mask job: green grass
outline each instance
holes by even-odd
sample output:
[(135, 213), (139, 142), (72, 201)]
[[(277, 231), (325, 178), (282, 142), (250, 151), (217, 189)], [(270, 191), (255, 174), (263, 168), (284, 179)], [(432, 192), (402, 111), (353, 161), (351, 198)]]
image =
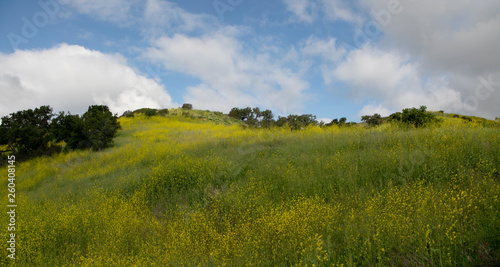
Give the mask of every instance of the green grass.
[[(350, 127), (309, 128), (294, 132), (284, 129), (245, 129), (240, 123), (222, 115), (203, 111), (188, 111), (177, 109), (164, 116), (120, 118), (122, 128), (114, 142), (114, 147), (101, 152), (79, 151), (44, 157), (17, 164), (16, 199), (18, 207), (16, 263), (21, 266), (89, 266), (184, 265), (343, 266), (470, 266), (494, 263), (500, 256), (500, 128), (476, 121), (445, 117), (439, 126), (421, 129), (402, 129), (386, 124), (376, 128)], [(6, 256), (6, 242), (2, 242), (0, 265), (13, 264)], [(8, 224), (7, 213), (2, 213), (0, 223)], [(2, 227), (2, 238), (7, 241), (6, 227)], [(4, 182), (0, 190), (5, 197), (7, 186)], [(0, 172), (8, 174), (4, 166)]]

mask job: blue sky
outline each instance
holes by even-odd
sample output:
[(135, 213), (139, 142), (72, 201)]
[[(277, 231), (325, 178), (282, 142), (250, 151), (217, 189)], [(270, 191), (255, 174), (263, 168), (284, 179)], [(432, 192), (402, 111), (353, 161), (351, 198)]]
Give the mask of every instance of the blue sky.
[(500, 117), (500, 10), (500, 1), (406, 0), (277, 0), (265, 1), (233, 0), (200, 1), (132, 0), (82, 0), (76, 1), (60, 0), (21, 1), (6, 0), (0, 3), (0, 115), (48, 104), (58, 111), (84, 112), (91, 104), (106, 104), (116, 113), (144, 107), (159, 108), (178, 107), (184, 103), (192, 103), (195, 108), (227, 112), (233, 107), (256, 106), (272, 110), (276, 115), (299, 114), (314, 114), (320, 119), (346, 117), (352, 121), (359, 121), (361, 115), (377, 113), (388, 115), (404, 108), (426, 105), (429, 109), (488, 117)]

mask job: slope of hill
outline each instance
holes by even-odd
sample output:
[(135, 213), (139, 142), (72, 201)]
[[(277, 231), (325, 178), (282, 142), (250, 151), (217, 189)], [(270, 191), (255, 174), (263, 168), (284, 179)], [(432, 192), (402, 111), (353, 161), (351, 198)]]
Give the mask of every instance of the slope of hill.
[[(451, 117), (439, 126), (420, 129), (400, 129), (387, 124), (374, 128), (352, 127), (310, 127), (300, 131), (281, 129), (246, 129), (237, 122), (220, 114), (200, 111), (170, 110), (168, 116), (120, 117), (122, 128), (112, 148), (99, 152), (77, 151), (16, 163), (16, 184), (15, 253), (17, 263), (22, 266), (101, 265), (123, 266), (142, 265), (271, 265), (363, 265), (471, 265), (490, 264), (500, 258), (500, 128)], [(5, 212), (0, 215), (4, 240), (8, 240), (9, 215)], [(0, 260), (0, 265), (7, 266), (11, 261), (5, 254)], [(9, 243), (2, 242), (1, 248), (6, 254)], [(7, 197), (7, 181), (0, 190)], [(9, 170), (4, 166), (0, 171), (5, 178)]]

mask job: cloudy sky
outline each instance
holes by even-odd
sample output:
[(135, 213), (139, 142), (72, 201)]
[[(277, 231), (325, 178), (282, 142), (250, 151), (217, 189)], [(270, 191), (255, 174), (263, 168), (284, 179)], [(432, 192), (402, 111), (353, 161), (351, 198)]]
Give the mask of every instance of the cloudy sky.
[(266, 0), (190, 0), (178, 1), (156, 0), (2, 0), (0, 6), (0, 116), (24, 109), (50, 104), (56, 111), (84, 112), (91, 104), (106, 104), (116, 113), (145, 107), (156, 108), (178, 107), (184, 103), (192, 103), (195, 108), (227, 112), (233, 107), (255, 106), (273, 110), (276, 115), (299, 114), (315, 114), (319, 119), (344, 117), (358, 122), (361, 115), (377, 113), (387, 115), (405, 108), (426, 105), (429, 109), (494, 118), (500, 115), (500, 0), (467, 1), (463, 0)]

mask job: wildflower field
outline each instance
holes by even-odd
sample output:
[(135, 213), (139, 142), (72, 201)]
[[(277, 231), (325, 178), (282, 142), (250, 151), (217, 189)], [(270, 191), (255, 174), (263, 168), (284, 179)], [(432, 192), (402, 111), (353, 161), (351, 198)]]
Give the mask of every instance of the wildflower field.
[[(72, 151), (16, 164), (16, 264), (20, 266), (344, 266), (472, 266), (484, 264), (500, 264), (500, 127), (445, 117), (440, 125), (420, 129), (402, 128), (386, 124), (375, 128), (353, 127), (310, 127), (296, 132), (285, 128), (267, 129), (247, 129), (238, 124), (221, 123), (173, 115), (165, 116), (120, 118), (121, 128), (112, 148), (98, 152)], [(15, 262), (7, 257), (8, 214), (2, 211), (0, 218), (2, 236), (0, 266), (9, 266)], [(7, 167), (1, 167), (0, 172), (4, 178), (0, 189), (3, 203), (7, 205)]]

